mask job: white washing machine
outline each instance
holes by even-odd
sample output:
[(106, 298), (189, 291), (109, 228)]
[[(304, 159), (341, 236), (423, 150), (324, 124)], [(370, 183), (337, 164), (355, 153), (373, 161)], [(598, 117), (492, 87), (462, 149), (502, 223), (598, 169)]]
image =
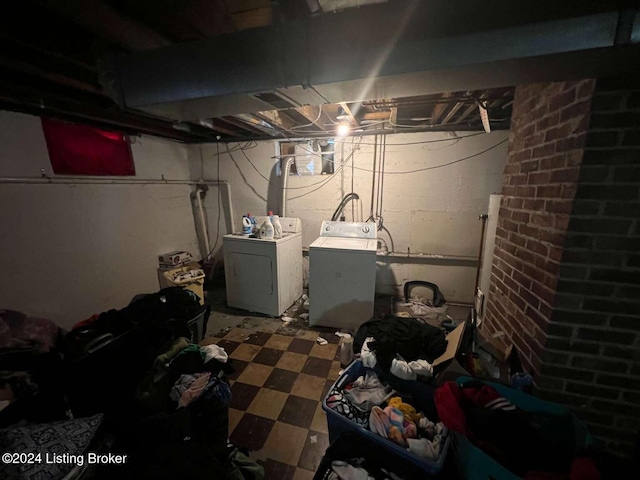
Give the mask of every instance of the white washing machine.
[(224, 261), (227, 297), (227, 304), (230, 306), (273, 316), (279, 316), (302, 296), (303, 290), (302, 246), (301, 221), (296, 218), (280, 218), (283, 229), (283, 238), (270, 240), (250, 238), (235, 234), (223, 236)]
[(309, 319), (310, 325), (316, 325), (357, 330), (359, 326), (373, 316), (374, 308), (376, 269), (377, 234), (376, 223), (335, 222), (325, 221), (322, 225), (320, 235), (309, 247), (309, 296), (310, 300)]

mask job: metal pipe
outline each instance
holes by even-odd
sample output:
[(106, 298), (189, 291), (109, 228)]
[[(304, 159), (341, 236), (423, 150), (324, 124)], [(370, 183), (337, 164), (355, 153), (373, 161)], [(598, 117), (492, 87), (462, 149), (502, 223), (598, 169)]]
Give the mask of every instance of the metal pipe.
[(211, 251), (208, 232), (208, 227), (205, 218), (204, 209), (202, 199), (202, 195), (206, 192), (198, 187), (194, 193), (197, 202), (200, 220), (201, 230), (203, 237), (205, 251), (201, 253), (201, 258), (208, 261)]
[(482, 265), (482, 259), (484, 247), (485, 235), (486, 226), (488, 215), (486, 214), (479, 215), (479, 219), (482, 223), (481, 233), (481, 237), (479, 249), (477, 270), (476, 275), (474, 293), (474, 299), (477, 294), (479, 286), (480, 276)]
[(116, 185), (120, 184), (125, 185), (191, 185), (196, 186), (201, 184), (212, 185), (224, 185), (227, 191), (227, 198), (229, 210), (230, 227), (232, 232), (235, 232), (235, 225), (230, 182), (225, 180), (214, 180), (210, 179), (192, 180), (148, 179), (133, 178), (113, 177), (89, 178), (83, 177), (66, 177), (62, 178), (42, 176), (43, 177), (0, 177), (0, 184), (39, 184), (62, 185), (79, 185), (83, 184), (94, 185)]
[(287, 191), (288, 179), (291, 165), (294, 160), (294, 156), (286, 156), (285, 159), (283, 171), (283, 184), (281, 204), (281, 217), (286, 217), (286, 209)]

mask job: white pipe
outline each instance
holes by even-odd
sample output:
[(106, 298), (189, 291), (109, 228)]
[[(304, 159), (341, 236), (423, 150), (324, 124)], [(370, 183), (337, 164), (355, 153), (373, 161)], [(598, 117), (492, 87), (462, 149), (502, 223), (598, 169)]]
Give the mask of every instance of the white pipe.
[(208, 261), (211, 251), (208, 232), (208, 227), (205, 218), (204, 209), (202, 199), (203, 190), (197, 188), (194, 193), (197, 201), (198, 208), (200, 220), (201, 230), (203, 236), (204, 248), (204, 252), (201, 252), (201, 258)]
[(227, 199), (229, 207), (229, 217), (231, 233), (235, 232), (235, 219), (233, 209), (231, 190), (231, 186), (229, 182), (225, 180), (214, 180), (210, 179), (192, 180), (147, 179), (134, 178), (112, 177), (89, 178), (83, 177), (44, 177), (0, 177), (0, 184), (49, 184), (54, 185), (99, 184), (119, 185), (117, 184), (132, 185), (199, 185), (203, 184), (210, 185), (225, 185), (227, 192)]
[(286, 217), (286, 209), (287, 189), (288, 179), (290, 171), (291, 164), (294, 160), (293, 156), (288, 156), (285, 161), (283, 171), (282, 173), (283, 177), (282, 200), (281, 201), (281, 217)]

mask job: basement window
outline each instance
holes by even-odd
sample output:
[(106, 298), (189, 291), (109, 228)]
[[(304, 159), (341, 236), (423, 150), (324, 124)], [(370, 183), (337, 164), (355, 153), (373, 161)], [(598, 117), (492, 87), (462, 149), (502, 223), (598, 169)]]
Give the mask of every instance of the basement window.
[(335, 148), (334, 139), (308, 140), (280, 142), (280, 173), (284, 170), (286, 161), (291, 161), (290, 166), (289, 175), (304, 176), (333, 174), (335, 170), (334, 156)]

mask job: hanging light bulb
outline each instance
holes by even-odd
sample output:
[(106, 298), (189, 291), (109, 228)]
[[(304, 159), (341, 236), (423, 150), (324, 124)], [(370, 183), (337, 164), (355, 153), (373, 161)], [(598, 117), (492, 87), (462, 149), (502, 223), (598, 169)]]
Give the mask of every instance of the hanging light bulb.
[(350, 124), (346, 122), (341, 122), (338, 124), (337, 131), (337, 135), (340, 137), (344, 137), (350, 134), (351, 128)]

